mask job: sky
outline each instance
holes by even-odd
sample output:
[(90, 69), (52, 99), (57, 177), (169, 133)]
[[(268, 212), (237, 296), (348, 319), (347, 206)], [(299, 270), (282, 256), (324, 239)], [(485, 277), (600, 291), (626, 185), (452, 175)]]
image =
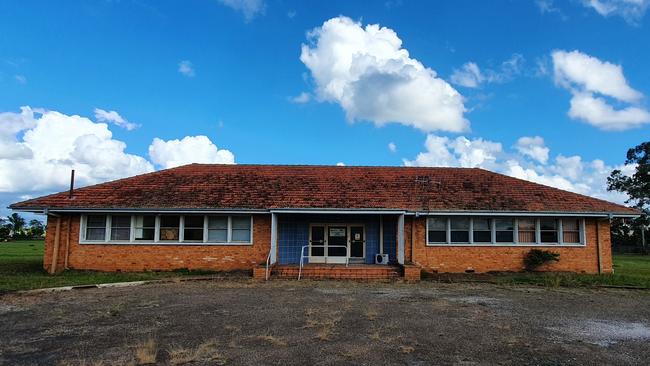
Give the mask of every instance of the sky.
[(606, 191), (606, 178), (614, 168), (631, 174), (634, 167), (623, 166), (627, 149), (647, 140), (650, 135), (650, 72), (650, 35), (647, 13), (650, 0), (390, 1), (193, 0), (189, 1), (0, 1), (0, 216), (10, 214), (9, 203), (67, 189), (71, 169), (75, 169), (77, 187), (191, 163), (373, 165), (478, 167), (587, 195), (623, 203), (625, 196)]

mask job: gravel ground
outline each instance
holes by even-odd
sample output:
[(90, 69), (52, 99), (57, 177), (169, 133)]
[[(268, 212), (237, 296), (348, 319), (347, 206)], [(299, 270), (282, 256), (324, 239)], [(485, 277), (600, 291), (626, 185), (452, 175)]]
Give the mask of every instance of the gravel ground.
[(389, 364), (423, 365), (434, 364), (465, 365), (523, 365), (648, 364), (650, 357), (650, 292), (629, 290), (553, 289), (477, 284), (444, 284), (426, 281), (415, 284), (398, 282), (382, 283), (287, 281), (256, 282), (228, 280), (160, 284), (121, 288), (92, 289), (42, 294), (10, 294), (0, 297), (0, 364), (106, 365), (139, 363), (213, 365), (217, 364), (248, 365), (349, 364), (366, 365)]

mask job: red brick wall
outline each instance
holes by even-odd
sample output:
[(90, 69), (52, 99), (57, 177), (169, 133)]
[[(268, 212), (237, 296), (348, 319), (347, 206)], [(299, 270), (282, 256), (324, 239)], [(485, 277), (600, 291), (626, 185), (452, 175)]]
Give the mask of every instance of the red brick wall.
[[(57, 272), (64, 268), (68, 217), (71, 219), (70, 232), (70, 242), (68, 267), (72, 269), (80, 269), (110, 271), (131, 271), (189, 269), (200, 269), (224, 271), (246, 269), (251, 269), (258, 264), (265, 262), (270, 248), (270, 215), (253, 215), (253, 245), (160, 245), (142, 244), (138, 245), (120, 244), (79, 244), (79, 235), (80, 215), (61, 217), (60, 239)], [(47, 225), (47, 232), (44, 259), (44, 268), (49, 271), (51, 266), (57, 218), (49, 217)]]
[[(479, 246), (475, 247), (463, 246), (426, 246), (426, 217), (407, 218), (405, 224), (405, 247), (406, 259), (428, 271), (447, 272), (464, 272), (468, 270), (473, 270), (477, 273), (493, 271), (523, 271), (523, 257), (531, 249), (538, 248), (560, 253), (559, 261), (541, 267), (540, 270), (551, 271), (563, 271), (593, 273), (598, 273), (598, 263), (597, 240), (600, 240), (601, 260), (602, 271), (608, 273), (612, 271), (612, 265), (610, 231), (609, 223), (605, 220), (598, 220), (599, 235), (597, 235), (597, 229), (596, 219), (587, 219), (585, 224), (587, 243), (586, 247), (495, 247)], [(411, 248), (411, 220), (414, 220), (414, 236), (413, 248)]]

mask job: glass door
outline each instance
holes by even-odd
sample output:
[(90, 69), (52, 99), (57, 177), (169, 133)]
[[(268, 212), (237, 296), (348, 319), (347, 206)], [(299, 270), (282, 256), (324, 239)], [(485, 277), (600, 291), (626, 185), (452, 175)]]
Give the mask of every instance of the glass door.
[(350, 225), (350, 258), (361, 259), (365, 258), (365, 235), (363, 226), (358, 226)]
[(346, 263), (348, 248), (347, 244), (348, 240), (347, 230), (347, 226), (328, 226), (327, 234), (328, 232), (326, 248), (326, 263)]

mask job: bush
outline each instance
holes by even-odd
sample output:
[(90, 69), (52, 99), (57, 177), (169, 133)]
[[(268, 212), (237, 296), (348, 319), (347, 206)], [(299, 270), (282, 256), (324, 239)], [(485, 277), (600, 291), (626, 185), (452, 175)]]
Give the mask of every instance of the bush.
[(554, 253), (547, 250), (533, 249), (528, 252), (524, 258), (524, 264), (527, 271), (533, 271), (548, 262), (555, 261), (559, 261), (559, 253)]

